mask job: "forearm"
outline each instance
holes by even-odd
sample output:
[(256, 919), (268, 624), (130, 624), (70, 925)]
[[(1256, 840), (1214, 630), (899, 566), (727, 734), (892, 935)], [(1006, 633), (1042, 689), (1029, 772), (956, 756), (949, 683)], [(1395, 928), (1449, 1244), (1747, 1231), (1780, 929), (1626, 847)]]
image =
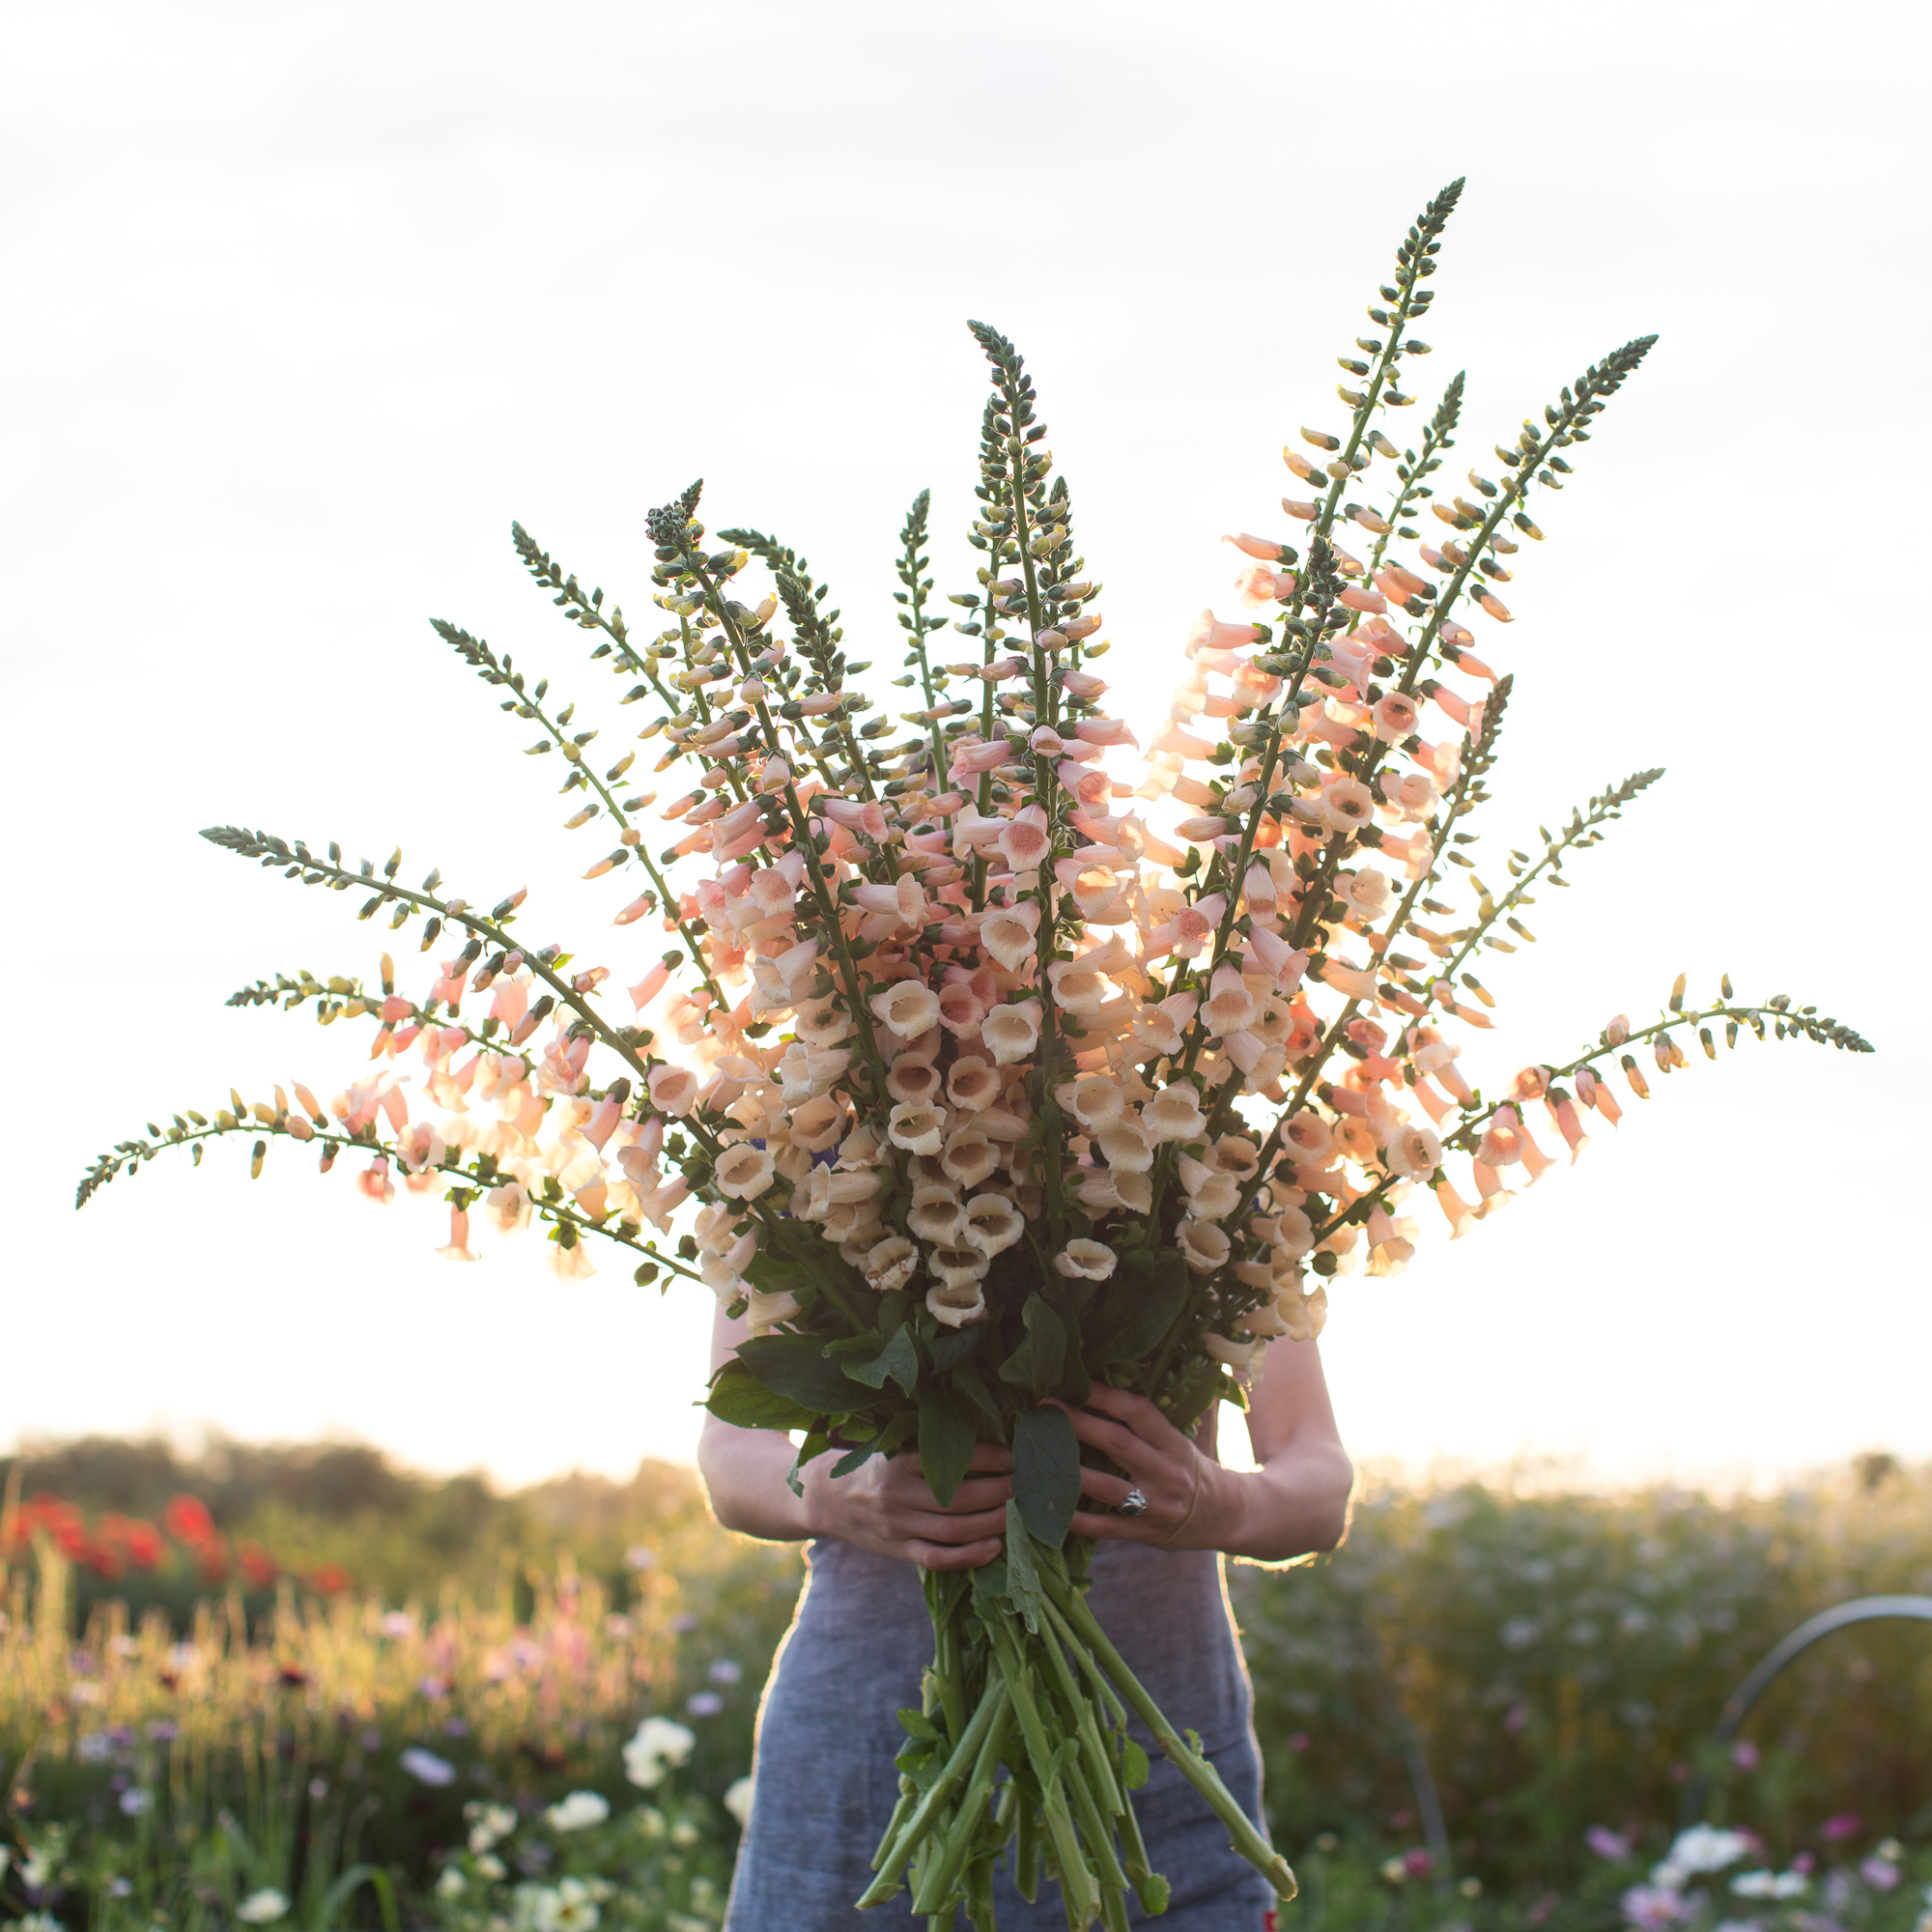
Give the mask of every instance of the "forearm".
[(698, 1465), (715, 1517), (724, 1527), (766, 1541), (802, 1542), (814, 1534), (805, 1501), (791, 1491), (786, 1481), (795, 1454), (789, 1439), (780, 1433), (741, 1429), (713, 1419), (706, 1421), (698, 1445)]
[(1345, 1533), (1353, 1465), (1338, 1441), (1318, 1434), (1290, 1440), (1255, 1471), (1236, 1471), (1208, 1462), (1202, 1471), (1203, 1492), (1187, 1541), (1259, 1562), (1274, 1563), (1336, 1548)]

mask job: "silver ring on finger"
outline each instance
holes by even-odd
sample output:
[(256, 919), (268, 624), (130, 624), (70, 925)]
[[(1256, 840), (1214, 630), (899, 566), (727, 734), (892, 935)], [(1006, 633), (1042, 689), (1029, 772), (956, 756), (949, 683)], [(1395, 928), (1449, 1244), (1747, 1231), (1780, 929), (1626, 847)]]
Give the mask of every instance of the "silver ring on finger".
[(1149, 1499), (1139, 1487), (1131, 1488), (1117, 1507), (1117, 1513), (1125, 1517), (1137, 1517), (1145, 1513), (1149, 1506)]

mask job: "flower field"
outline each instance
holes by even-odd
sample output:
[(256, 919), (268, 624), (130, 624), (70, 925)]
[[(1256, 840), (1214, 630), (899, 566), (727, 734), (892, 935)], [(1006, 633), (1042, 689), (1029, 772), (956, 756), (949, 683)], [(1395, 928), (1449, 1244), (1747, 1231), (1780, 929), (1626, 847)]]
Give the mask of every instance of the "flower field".
[[(316, 1460), (232, 1451), (224, 1473), (94, 1455), (15, 1466), (0, 1662), (1, 1922), (65, 1927), (411, 1925), (460, 1928), (699, 1928), (720, 1920), (756, 1694), (798, 1581), (797, 1556), (717, 1532), (678, 1471), (651, 1470), (629, 1488), (577, 1479), (513, 1498), (400, 1476), (364, 1452), (360, 1475), (320, 1482)], [(1842, 1634), (1796, 1664), (1754, 1710), (1733, 1750), (1707, 1764), (1703, 1745), (1722, 1702), (1770, 1645), (1815, 1610), (1863, 1593), (1932, 1591), (1932, 1477), (1871, 1464), (1860, 1475), (1726, 1502), (1663, 1489), (1607, 1498), (1544, 1487), (1366, 1485), (1345, 1548), (1311, 1566), (1230, 1573), (1255, 1681), (1272, 1827), (1305, 1882), (1293, 1920), (1314, 1927), (1733, 1927), (1735, 1932), (1915, 1932), (1932, 1875), (1932, 1632), (1908, 1624)], [(1714, 1773), (1710, 1832), (1672, 1847), (1692, 1769)], [(462, 1506), (469, 1544), (448, 1555), (402, 1533)], [(80, 1502), (37, 1490), (37, 1469), (95, 1486)], [(1444, 1825), (1432, 1835), (1414, 1774), (1426, 1763)]]

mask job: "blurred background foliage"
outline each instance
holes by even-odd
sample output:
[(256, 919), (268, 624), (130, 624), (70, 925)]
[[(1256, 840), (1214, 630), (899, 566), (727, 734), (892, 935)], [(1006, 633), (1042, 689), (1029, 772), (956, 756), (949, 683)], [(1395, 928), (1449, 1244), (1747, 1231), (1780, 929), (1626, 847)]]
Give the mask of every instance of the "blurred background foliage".
[[(643, 1717), (667, 1716), (694, 1732), (693, 1753), (654, 1800), (685, 1805), (705, 1830), (697, 1862), (722, 1875), (736, 1835), (723, 1798), (749, 1767), (756, 1696), (803, 1576), (799, 1553), (720, 1532), (689, 1469), (647, 1462), (627, 1484), (576, 1474), (506, 1496), (479, 1477), (423, 1478), (358, 1444), (256, 1447), (218, 1440), (192, 1457), (158, 1442), (88, 1438), (0, 1460), (0, 1549), (8, 1558), (0, 1646), (0, 1840), (23, 1853), (53, 1823), (70, 1831), (68, 1924), (115, 1922), (106, 1885), (146, 1858), (269, 1834), (293, 1885), (308, 1860), (380, 1864), (428, 1913), (436, 1875), (464, 1843), (464, 1804), (503, 1802), (527, 1818), (574, 1789), (635, 1806), (619, 1747)], [(1932, 1628), (1873, 1625), (1833, 1636), (1785, 1672), (1719, 1761), (1705, 1743), (1725, 1699), (1771, 1646), (1816, 1610), (1876, 1592), (1932, 1593), (1932, 1473), (1874, 1459), (1767, 1494), (1723, 1496), (1662, 1487), (1602, 1494), (1565, 1486), (1560, 1469), (1423, 1483), (1366, 1478), (1343, 1549), (1286, 1571), (1232, 1566), (1229, 1584), (1250, 1661), (1276, 1841), (1312, 1873), (1311, 1917), (1390, 1922), (1602, 1923), (1672, 1835), (1692, 1770), (1714, 1775), (1709, 1814), (1756, 1833), (1766, 1861), (1858, 1859), (1890, 1836), (1923, 1851), (1932, 1827)], [(1628, 1859), (1605, 1858), (1605, 1831), (1629, 1844)], [(1432, 1787), (1444, 1829), (1428, 1830)]]
[(1286, 1575), (1235, 1567), (1230, 1583), (1255, 1685), (1270, 1810), (1291, 1846), (1328, 1831), (1354, 1838), (1421, 1837), (1420, 1803), (1409, 1762), (1418, 1745), (1436, 1786), (1457, 1869), (1517, 1890), (1569, 1888), (1589, 1861), (1583, 1834), (1594, 1825), (1654, 1841), (1675, 1821), (1693, 1769), (1714, 1776), (1710, 1815), (1748, 1825), (1776, 1859), (1804, 1850), (1827, 1818), (1856, 1815), (1866, 1832), (1923, 1839), (1932, 1824), (1932, 1625), (1872, 1624), (1833, 1635), (1789, 1667), (1750, 1713), (1735, 1751), (1705, 1763), (1705, 1743), (1727, 1698), (1772, 1646), (1816, 1611), (1869, 1593), (1932, 1593), (1932, 1471), (1910, 1471), (1882, 1457), (1764, 1495), (1724, 1497), (1662, 1487), (1602, 1495), (1562, 1490), (1548, 1473), (1509, 1483), (1447, 1482), (1425, 1489), (1371, 1480), (1358, 1499), (1349, 1542), (1333, 1556)]

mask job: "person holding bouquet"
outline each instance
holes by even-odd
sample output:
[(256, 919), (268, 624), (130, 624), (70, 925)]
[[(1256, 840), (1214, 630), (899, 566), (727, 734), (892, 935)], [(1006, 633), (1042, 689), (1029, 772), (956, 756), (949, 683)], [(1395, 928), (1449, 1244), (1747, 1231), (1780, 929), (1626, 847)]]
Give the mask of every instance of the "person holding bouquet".
[[(935, 1571), (980, 1568), (1001, 1555), (1011, 1452), (983, 1444), (949, 1507), (941, 1508), (911, 1451), (834, 1479), (829, 1456), (805, 1466), (799, 1495), (785, 1482), (793, 1452), (785, 1436), (706, 1418), (698, 1463), (722, 1524), (760, 1539), (808, 1543), (809, 1581), (762, 1698), (753, 1769), (755, 1792), (727, 1913), (726, 1932), (783, 1925), (790, 1932), (833, 1932), (878, 1922), (853, 1906), (872, 1877), (869, 1859), (898, 1795), (899, 1708), (917, 1708), (933, 1639), (917, 1566)], [(1336, 1548), (1344, 1535), (1353, 1470), (1335, 1425), (1316, 1340), (1272, 1342), (1246, 1418), (1257, 1468), (1235, 1471), (1215, 1458), (1215, 1408), (1190, 1438), (1143, 1396), (1095, 1384), (1089, 1407), (1071, 1413), (1076, 1435), (1125, 1474), (1088, 1468), (1072, 1533), (1096, 1539), (1091, 1603), (1110, 1636), (1163, 1708), (1186, 1712), (1220, 1775), (1250, 1816), (1260, 1820), (1261, 1774), (1248, 1682), (1223, 1577), (1224, 1555), (1272, 1565)], [(1264, 1927), (1275, 1894), (1172, 1765), (1158, 1757), (1136, 1804), (1152, 1861), (1174, 1888), (1162, 1925), (1182, 1932)], [(995, 1891), (1001, 1932), (1049, 1932), (1065, 1924), (1057, 1891), (1046, 1887), (1029, 1906), (1003, 1873)], [(719, 1315), (713, 1367), (731, 1357), (747, 1329)]]

